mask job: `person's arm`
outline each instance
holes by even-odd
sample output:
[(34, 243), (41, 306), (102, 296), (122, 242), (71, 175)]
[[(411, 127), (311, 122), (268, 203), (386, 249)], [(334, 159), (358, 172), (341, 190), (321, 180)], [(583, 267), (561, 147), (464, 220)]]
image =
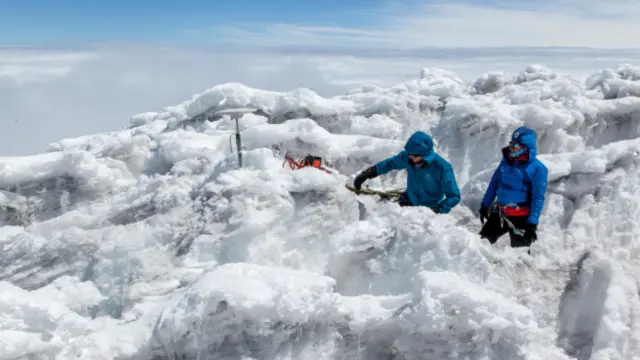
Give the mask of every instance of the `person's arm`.
[(452, 166), (449, 164), (444, 164), (443, 183), (443, 190), (446, 198), (442, 201), (438, 207), (439, 213), (447, 213), (460, 202), (461, 198), (460, 191), (456, 181), (455, 175)]
[(541, 162), (535, 171), (531, 180), (531, 198), (530, 213), (528, 217), (527, 222), (531, 224), (537, 225), (539, 221), (539, 218), (543, 209), (547, 187), (548, 177), (548, 169)]
[(359, 190), (364, 182), (369, 179), (372, 179), (378, 176), (386, 173), (392, 170), (399, 170), (405, 168), (407, 163), (408, 155), (404, 151), (379, 162), (371, 166), (363, 171), (355, 178), (354, 183), (354, 187)]
[(401, 152), (393, 156), (379, 162), (375, 166), (377, 176), (387, 173), (393, 170), (398, 170), (405, 169), (408, 165), (408, 155), (406, 151), (401, 151)]

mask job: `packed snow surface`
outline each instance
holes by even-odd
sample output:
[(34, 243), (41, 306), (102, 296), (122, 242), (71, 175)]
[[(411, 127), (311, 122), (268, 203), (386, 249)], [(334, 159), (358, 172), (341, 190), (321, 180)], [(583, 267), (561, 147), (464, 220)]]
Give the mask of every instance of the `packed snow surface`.
[[(444, 69), (424, 69), (418, 79), (389, 88), (365, 86), (334, 98), (324, 98), (305, 88), (282, 93), (230, 83), (215, 86), (178, 105), (134, 116), (124, 131), (61, 140), (38, 156), (0, 158), (0, 359), (168, 360), (172, 359), (347, 360), (476, 359), (613, 360), (640, 359), (640, 87), (640, 68), (625, 64), (616, 69), (602, 69), (582, 81), (562, 76), (542, 66), (530, 66), (518, 74), (487, 73), (469, 85)], [(549, 167), (549, 191), (531, 258), (521, 249), (509, 249), (507, 235), (493, 246), (479, 238), (478, 204), (512, 130), (523, 124), (537, 130), (540, 158)], [(434, 135), (438, 152), (453, 164), (463, 200), (450, 214), (436, 215), (428, 208), (406, 208), (348, 191), (344, 185), (359, 171), (401, 150), (408, 136), (418, 128)], [(285, 154), (298, 159), (308, 154), (321, 156), (331, 174), (311, 167), (294, 170), (283, 164)], [(239, 117), (244, 163), (240, 169), (236, 154), (235, 119), (219, 110), (253, 108)], [(405, 173), (395, 172), (367, 182), (372, 188), (404, 188)]]

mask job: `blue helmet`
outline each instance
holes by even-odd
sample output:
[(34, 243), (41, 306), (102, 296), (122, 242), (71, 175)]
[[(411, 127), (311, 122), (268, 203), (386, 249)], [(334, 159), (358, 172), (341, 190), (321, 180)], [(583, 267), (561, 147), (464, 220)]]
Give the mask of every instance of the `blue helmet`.
[(536, 138), (536, 134), (534, 130), (530, 128), (522, 126), (514, 130), (512, 134), (511, 140), (509, 144), (509, 148), (510, 156), (514, 158), (519, 157), (529, 151), (530, 158), (535, 157), (537, 152)]

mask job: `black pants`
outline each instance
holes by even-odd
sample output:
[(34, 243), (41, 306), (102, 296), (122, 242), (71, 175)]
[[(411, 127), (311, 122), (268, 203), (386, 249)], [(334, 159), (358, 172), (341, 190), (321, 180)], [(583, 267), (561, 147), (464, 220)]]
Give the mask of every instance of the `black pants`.
[(408, 198), (408, 196), (406, 192), (402, 192), (398, 199), (399, 200), (397, 200), (400, 206), (412, 206)]
[(501, 219), (501, 215), (495, 212), (492, 212), (480, 231), (481, 238), (487, 238), (492, 245), (502, 236), (508, 232), (510, 237), (511, 247), (527, 247), (532, 244), (533, 240), (530, 236), (524, 236), (524, 229), (526, 224), (527, 216), (517, 216), (506, 217), (513, 225), (517, 229), (521, 231), (522, 235), (518, 234), (511, 228), (507, 222)]

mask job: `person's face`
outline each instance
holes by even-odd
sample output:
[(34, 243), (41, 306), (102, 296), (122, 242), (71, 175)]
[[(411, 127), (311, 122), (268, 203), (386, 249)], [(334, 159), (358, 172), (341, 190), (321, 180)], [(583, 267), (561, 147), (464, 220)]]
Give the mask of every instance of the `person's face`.
[(512, 141), (510, 141), (509, 144), (509, 152), (514, 153), (520, 151), (523, 147), (522, 145), (516, 142)]
[(417, 155), (413, 154), (409, 154), (409, 159), (410, 159), (412, 163), (416, 164), (422, 162), (423, 160), (422, 156)]
[(511, 141), (509, 144), (508, 150), (512, 158), (516, 158), (526, 153), (527, 150), (526, 147), (521, 144), (517, 143), (518, 142)]

